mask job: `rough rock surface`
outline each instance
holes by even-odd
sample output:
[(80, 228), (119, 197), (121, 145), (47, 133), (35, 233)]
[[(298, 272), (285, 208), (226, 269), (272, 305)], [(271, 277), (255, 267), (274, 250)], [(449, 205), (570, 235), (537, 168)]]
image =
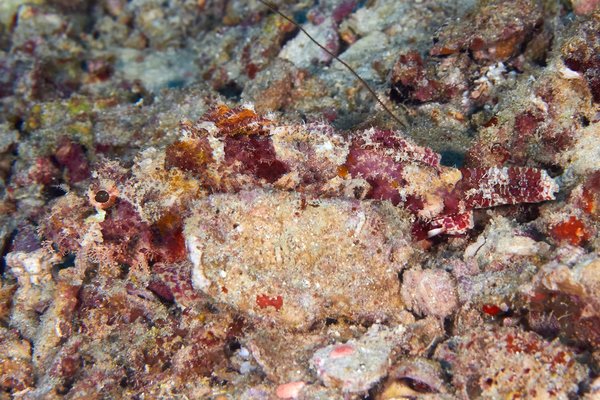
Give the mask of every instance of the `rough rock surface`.
[(409, 260), (413, 251), (408, 245), (408, 226), (397, 211), (388, 206), (378, 206), (373, 203), (343, 200), (312, 199), (302, 195), (279, 192), (249, 191), (236, 196), (215, 195), (195, 204), (194, 215), (187, 220), (184, 233), (187, 247), (193, 264), (192, 281), (194, 287), (248, 314), (279, 322), (285, 326), (307, 328), (318, 319), (348, 316), (353, 319), (379, 321), (391, 318), (402, 306), (398, 293), (401, 287), (397, 274)]
[(407, 308), (420, 315), (432, 315), (441, 318), (443, 318), (452, 313), (458, 306), (458, 302), (455, 284), (450, 274), (443, 270), (410, 270), (403, 273), (403, 281), (401, 293), (402, 299)]
[(346, 343), (328, 346), (318, 350), (314, 354), (310, 362), (312, 367), (327, 387), (339, 387), (345, 392), (358, 393), (367, 391), (387, 374), (390, 356), (393, 348), (403, 341), (406, 328), (402, 326), (392, 329), (385, 328), (374, 325), (370, 330), (358, 340), (353, 340)]
[(463, 398), (482, 397), (503, 397), (516, 395), (531, 398), (555, 398), (566, 399), (578, 390), (577, 384), (587, 373), (586, 369), (577, 363), (575, 354), (557, 341), (547, 342), (533, 332), (524, 332), (514, 328), (487, 329), (481, 328), (467, 334), (454, 337), (436, 349), (434, 358), (447, 367), (447, 371), (452, 371), (452, 382), (458, 395)]

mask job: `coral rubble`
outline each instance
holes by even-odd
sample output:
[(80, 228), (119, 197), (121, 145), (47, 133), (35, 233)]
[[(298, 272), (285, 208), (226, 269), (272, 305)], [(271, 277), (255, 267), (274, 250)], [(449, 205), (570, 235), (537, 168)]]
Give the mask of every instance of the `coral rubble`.
[[(360, 82), (291, 23), (254, 0), (154, 0), (6, 0), (0, 8), (0, 399), (154, 398), (167, 399), (353, 399), (596, 398), (600, 392), (600, 129), (600, 14), (595, 0), (469, 0), (464, 2), (375, 0), (273, 1), (275, 5), (366, 79)], [(365, 82), (404, 123), (400, 127), (370, 95)]]
[[(585, 377), (587, 371), (575, 362), (575, 354), (556, 341), (551, 343), (546, 342), (533, 332), (524, 333), (514, 328), (499, 328), (488, 331), (482, 329), (463, 336), (456, 336), (437, 348), (433, 358), (448, 367), (452, 374), (452, 382), (460, 398), (487, 397), (511, 397), (516, 395), (528, 398), (550, 397), (555, 398), (566, 398), (578, 390), (577, 384)], [(457, 368), (457, 364), (463, 364), (463, 368)]]

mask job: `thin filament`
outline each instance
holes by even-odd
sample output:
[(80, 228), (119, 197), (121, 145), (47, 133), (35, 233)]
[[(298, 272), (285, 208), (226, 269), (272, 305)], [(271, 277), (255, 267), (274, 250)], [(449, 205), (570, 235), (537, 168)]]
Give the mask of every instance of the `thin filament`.
[(375, 92), (359, 74), (352, 69), (349, 65), (338, 57), (312, 37), (310, 34), (295, 21), (289, 17), (282, 13), (271, 4), (266, 1), (262, 0), (257, 0), (266, 6), (274, 12), (278, 14), (296, 26), (300, 30), (313, 42), (323, 50), (339, 62), (351, 72), (368, 90), (371, 94), (389, 115), (399, 124), (403, 127), (407, 126), (398, 118), (394, 114), (384, 103), (378, 96)]

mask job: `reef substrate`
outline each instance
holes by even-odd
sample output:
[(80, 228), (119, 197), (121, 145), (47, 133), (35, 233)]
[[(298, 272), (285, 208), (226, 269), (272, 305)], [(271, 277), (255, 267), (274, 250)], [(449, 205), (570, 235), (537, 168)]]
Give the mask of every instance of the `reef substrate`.
[(600, 124), (600, 13), (596, 1), (331, 1), (273, 2), (364, 78), (405, 124), (400, 126), (378, 106), (361, 82), (284, 19), (256, 1), (159, 0), (7, 0), (0, 5), (0, 399), (155, 399), (357, 399), (594, 398), (600, 395)]

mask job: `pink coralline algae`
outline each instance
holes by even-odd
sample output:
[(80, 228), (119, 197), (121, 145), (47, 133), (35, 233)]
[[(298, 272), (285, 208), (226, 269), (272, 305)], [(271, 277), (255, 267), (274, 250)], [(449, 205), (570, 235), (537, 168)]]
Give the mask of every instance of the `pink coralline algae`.
[(149, 289), (163, 299), (169, 301), (175, 300), (181, 307), (189, 307), (199, 300), (201, 296), (192, 288), (190, 278), (190, 267), (188, 263), (172, 264), (168, 264), (158, 263), (153, 266), (153, 271), (157, 274), (160, 279), (152, 282), (148, 285)]
[(456, 169), (440, 165), (441, 156), (428, 148), (418, 146), (399, 132), (374, 128), (362, 130), (343, 137), (327, 124), (286, 125), (256, 114), (250, 105), (232, 109), (221, 105), (211, 108), (195, 125), (185, 120), (180, 124), (184, 137), (166, 150), (165, 166), (191, 173), (204, 186), (213, 191), (229, 193), (254, 188), (290, 190), (316, 196), (335, 196), (389, 201), (408, 210), (415, 216), (414, 233), (420, 239), (440, 234), (462, 234), (473, 227), (472, 210), (507, 204), (530, 203), (552, 200), (559, 187), (545, 171), (531, 168)]
[(467, 82), (463, 79), (454, 79), (449, 83), (444, 83), (444, 68), (447, 69), (447, 65), (457, 65), (461, 73), (461, 77), (465, 74), (461, 71), (467, 71), (471, 61), (465, 55), (457, 56), (452, 54), (452, 62), (448, 61), (439, 66), (431, 65), (423, 60), (420, 53), (414, 50), (405, 54), (401, 54), (394, 65), (390, 79), (392, 87), (390, 94), (391, 99), (398, 102), (410, 104), (419, 104), (427, 102), (443, 102), (447, 101), (451, 98), (464, 93), (468, 87)]
[(83, 153), (83, 148), (79, 145), (75, 144), (68, 140), (63, 140), (63, 142), (56, 153), (57, 162), (68, 169), (69, 174), (67, 179), (69, 182), (76, 183), (84, 180), (90, 176), (90, 172), (88, 163)]

